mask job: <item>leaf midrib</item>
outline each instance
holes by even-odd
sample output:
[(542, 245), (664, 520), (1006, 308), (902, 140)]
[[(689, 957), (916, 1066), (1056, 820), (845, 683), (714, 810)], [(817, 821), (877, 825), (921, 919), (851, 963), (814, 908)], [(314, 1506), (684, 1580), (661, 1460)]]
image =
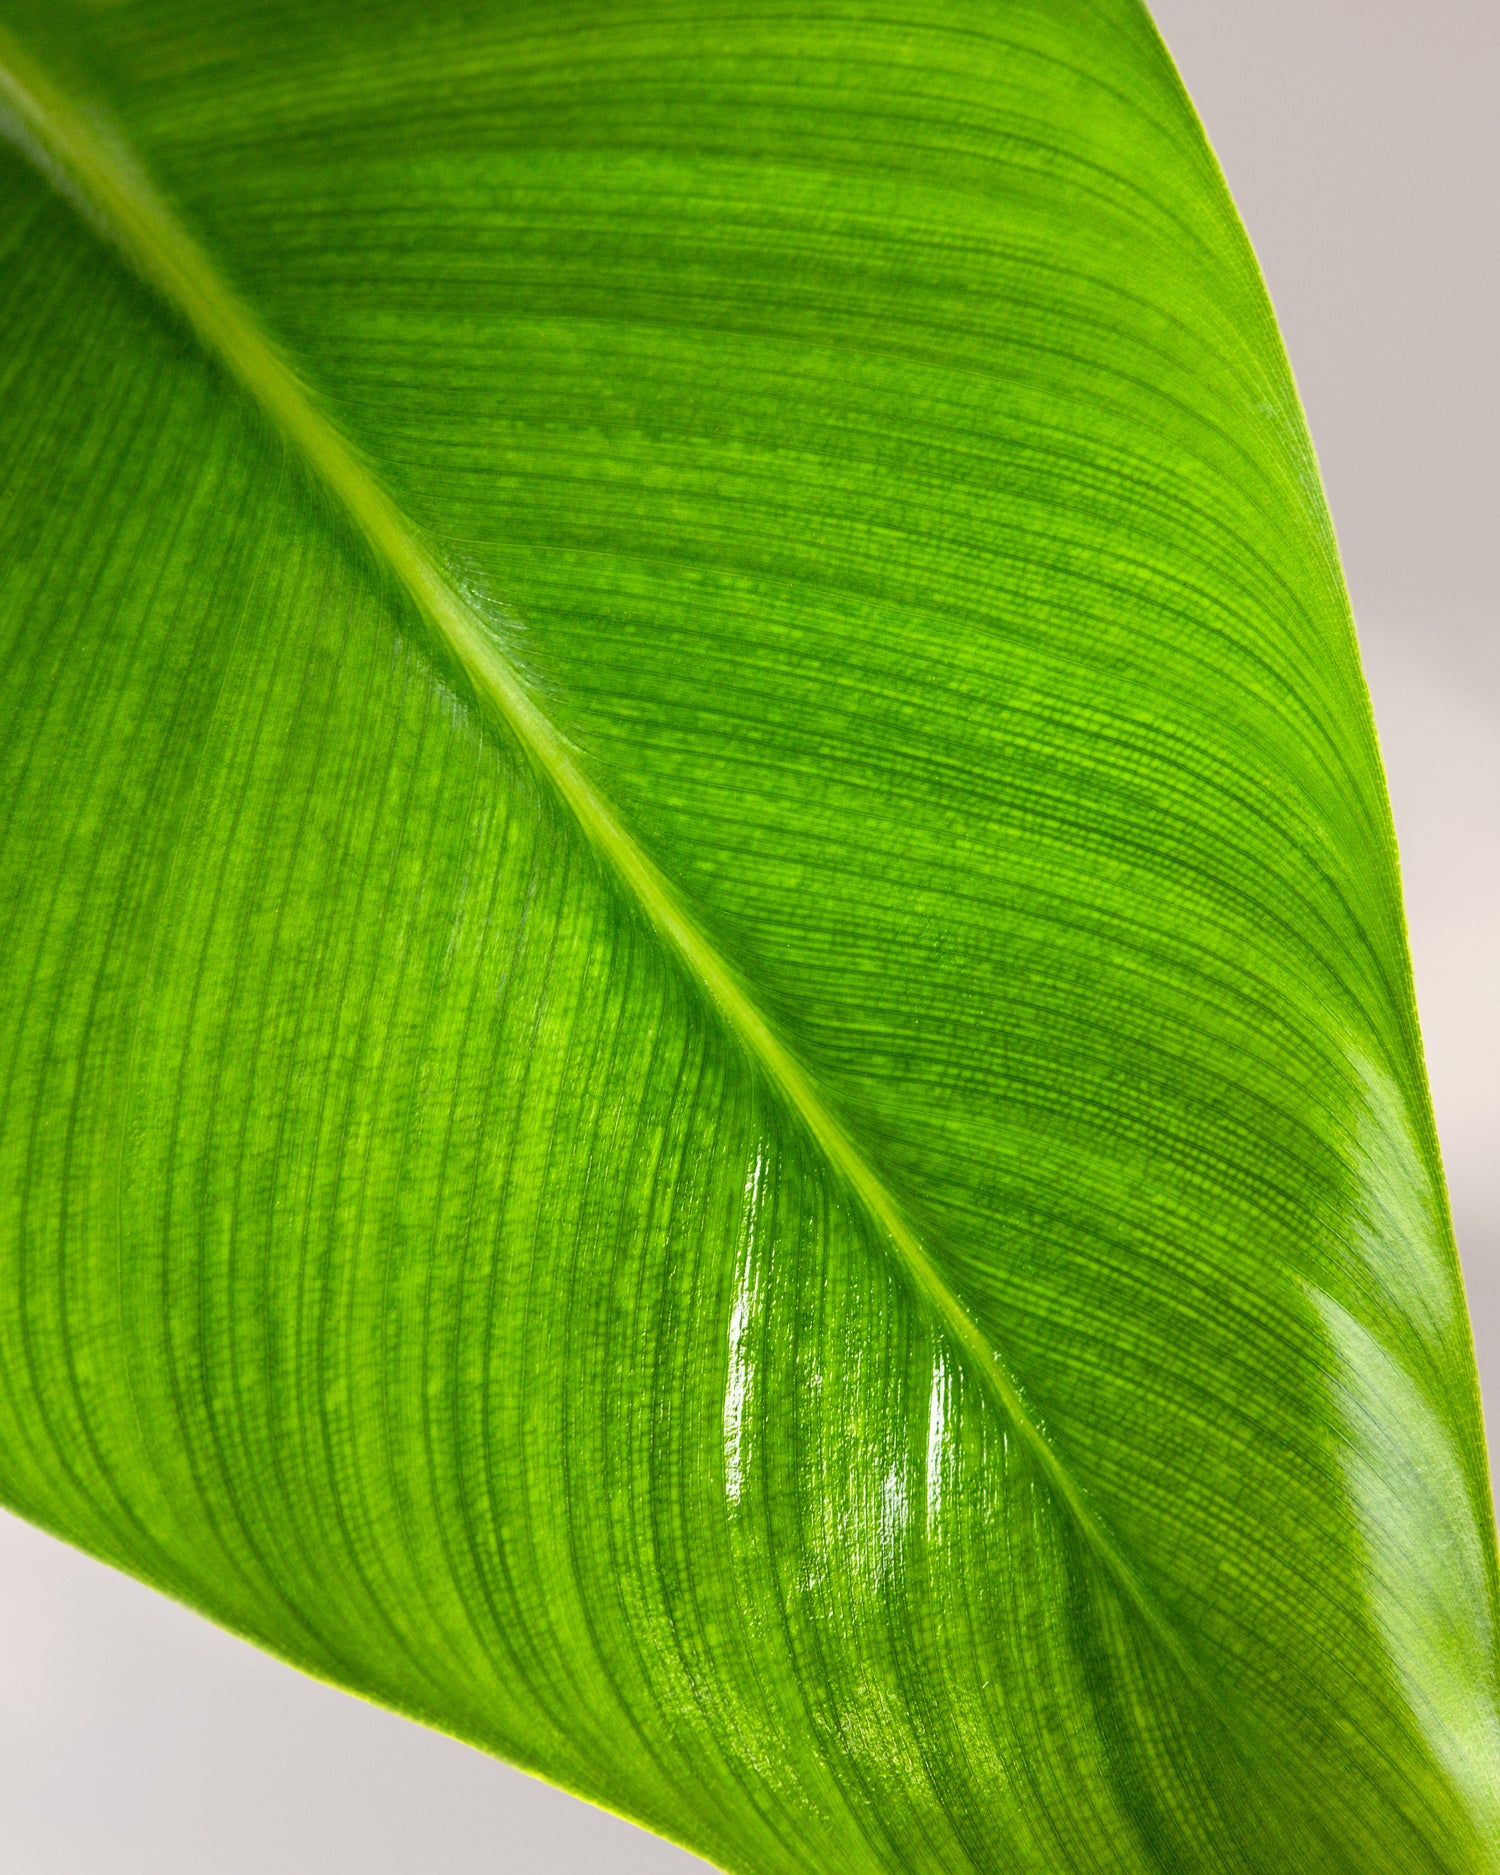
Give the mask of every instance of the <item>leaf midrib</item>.
[(0, 26), (0, 128), (191, 329), (210, 356), (229, 371), (346, 514), (375, 557), (397, 580), (464, 669), (479, 696), (495, 708), (542, 778), (562, 799), (591, 845), (711, 1000), (732, 1033), (780, 1094), (894, 1249), (902, 1266), (981, 1376), (1079, 1530), (1123, 1592), (1201, 1691), (1204, 1679), (1179, 1635), (1157, 1607), (1026, 1405), (1009, 1368), (932, 1261), (892, 1194), (664, 877), (581, 767), (560, 732), (538, 706), (476, 609), (461, 594), (380, 483), (314, 401), (289, 364), (151, 183), (144, 168), (113, 124), (106, 130), (62, 91), (10, 32)]

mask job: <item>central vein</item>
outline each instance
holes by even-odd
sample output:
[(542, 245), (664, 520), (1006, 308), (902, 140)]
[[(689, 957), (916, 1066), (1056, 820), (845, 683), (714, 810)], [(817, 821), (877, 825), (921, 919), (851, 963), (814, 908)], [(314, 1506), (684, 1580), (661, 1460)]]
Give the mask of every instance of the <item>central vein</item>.
[(791, 1107), (893, 1247), (910, 1276), (978, 1370), (1059, 1497), (1128, 1597), (1197, 1682), (1198, 1673), (1028, 1410), (1006, 1365), (936, 1267), (886, 1186), (721, 957), (533, 699), (485, 624), (334, 424), (318, 408), (293, 370), (113, 133), (106, 135), (40, 69), (13, 37), (0, 27), (0, 97), (10, 108), (0, 125), (114, 244), (237, 379), (348, 515), (376, 557), (396, 578), (466, 671), (477, 692), (495, 707), (536, 768), (566, 803), (589, 841), (709, 996), (734, 1034)]

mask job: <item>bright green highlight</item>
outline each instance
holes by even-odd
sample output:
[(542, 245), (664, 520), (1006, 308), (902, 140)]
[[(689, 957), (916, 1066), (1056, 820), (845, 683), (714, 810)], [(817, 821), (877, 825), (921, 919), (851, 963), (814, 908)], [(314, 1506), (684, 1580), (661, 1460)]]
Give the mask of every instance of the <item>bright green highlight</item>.
[(387, 564), (474, 682), (479, 695), (492, 701), (538, 768), (576, 815), (581, 828), (636, 898), (656, 929), (679, 954), (891, 1241), (1040, 1461), (1058, 1494), (1148, 1619), (1159, 1620), (1022, 1404), (1012, 1380), (903, 1220), (892, 1198), (722, 960), (674, 900), (666, 884), (585, 775), (491, 638), (477, 613), (454, 589), (401, 515), (334, 429), (170, 213), (33, 65), (22, 47), (0, 35), (0, 83), (25, 127), (84, 197), (104, 230), (239, 379), (340, 502), (379, 558)]
[(1133, 4), (942, 4), (896, 19), (624, 7), (234, 9), (10, 5), (4, 94), (20, 151), (2, 172), (9, 512), (3, 563), (7, 1105), (0, 1315), (5, 1500), (307, 1667), (476, 1741), (741, 1869), (1469, 1870), (1495, 1862), (1494, 1549), (1472, 1366), (1416, 1037), (1384, 789), (1316, 475), (1257, 273), (1168, 61)]

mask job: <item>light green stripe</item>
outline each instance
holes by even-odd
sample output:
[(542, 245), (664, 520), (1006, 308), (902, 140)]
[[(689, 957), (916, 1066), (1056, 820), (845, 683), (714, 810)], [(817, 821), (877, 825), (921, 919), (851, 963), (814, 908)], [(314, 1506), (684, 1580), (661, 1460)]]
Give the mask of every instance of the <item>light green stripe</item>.
[(389, 567), (459, 660), (480, 693), (493, 701), (538, 770), (565, 800), (590, 841), (712, 998), (735, 1034), (801, 1118), (820, 1147), (889, 1239), (917, 1285), (979, 1370), (1053, 1488), (1127, 1595), (1198, 1687), (1205, 1683), (1176, 1633), (1164, 1620), (1028, 1411), (1007, 1367), (934, 1265), (890, 1193), (712, 945), (678, 903), (669, 885), (580, 767), (486, 627), (334, 425), (320, 412), (293, 371), (155, 190), (115, 131), (103, 129), (64, 95), (11, 36), (0, 28), (0, 92), (12, 116), (7, 132), (191, 326), (209, 352), (220, 358), (343, 506), (379, 560)]

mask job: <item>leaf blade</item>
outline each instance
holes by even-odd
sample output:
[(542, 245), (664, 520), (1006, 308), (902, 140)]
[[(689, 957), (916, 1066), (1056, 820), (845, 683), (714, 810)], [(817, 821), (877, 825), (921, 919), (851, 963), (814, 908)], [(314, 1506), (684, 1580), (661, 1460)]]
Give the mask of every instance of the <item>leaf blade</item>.
[[(266, 228), (317, 227), (325, 246), (303, 251), (301, 275), (278, 244), (275, 269), (256, 261), (254, 230), (227, 231), (241, 274), (272, 282), (281, 327), (316, 357), (326, 382), (330, 360), (365, 357), (367, 413), (384, 409), (383, 459), (394, 453), (422, 511), (421, 450), (402, 459), (402, 436), (437, 437), (447, 453), (430, 483), (471, 522), (483, 505), (464, 496), (464, 463), (500, 474), (510, 513), (543, 544), (492, 568), (545, 621), (549, 674), (589, 758), (659, 854), (667, 854), (738, 969), (762, 985), (779, 1024), (835, 1089), (846, 1123), (894, 1168), (898, 1188), (986, 1320), (1024, 1346), (1028, 1393), (1115, 1526), (1144, 1559), (1154, 1594), (1165, 1595), (1220, 1674), (1251, 1648), (1250, 1692), (1236, 1688), (1236, 1720), (1249, 1722), (1250, 1750), (1291, 1719), (1308, 1762), (1294, 1764), (1283, 1744), (1276, 1791), (1326, 1842), (1324, 1864), (1340, 1867), (1354, 1841), (1365, 1867), (1385, 1854), (1440, 1856), (1441, 1826), (1406, 1820), (1394, 1850), (1374, 1817), (1429, 1802), (1460, 1828), (1388, 1692), (1376, 1649), (1360, 1639), (1361, 1595), (1339, 1599), (1357, 1572), (1354, 1537), (1345, 1522), (1318, 1532), (1338, 1558), (1339, 1593), (1324, 1596), (1332, 1677), (1363, 1674), (1359, 1697), (1402, 1767), (1393, 1786), (1319, 1732), (1318, 1700), (1276, 1691), (1288, 1635), (1318, 1622), (1306, 1608), (1287, 1621), (1286, 1600), (1314, 1551), (1275, 1508), (1276, 1490), (1311, 1516), (1339, 1503), (1326, 1463), (1336, 1447), (1338, 1382), (1325, 1375), (1328, 1355), (1292, 1304), (1309, 1264), (1294, 1231), (1322, 1232), (1338, 1280), (1376, 1281), (1373, 1305), (1386, 1341), (1448, 1402), (1454, 1298), (1445, 1268), (1377, 769), (1324, 523), (1299, 480), (1308, 471), (1285, 370), (1234, 337), (1255, 313), (1254, 284), (1225, 207), (1216, 196), (1199, 205), (1199, 225), (1183, 245), (1163, 241), (1190, 193), (1162, 163), (1151, 173), (1167, 204), (1141, 246), (1141, 203), (1125, 188), (1117, 224), (1088, 223), (1075, 177), (1052, 197), (1023, 160), (1012, 196), (1001, 197), (997, 238), (976, 252), (999, 284), (1006, 324), (984, 330), (928, 230), (956, 226), (939, 190), (892, 192), (878, 174), (841, 182), (836, 163), (799, 193), (797, 178), (709, 160), (694, 171), (709, 112), (674, 104), (682, 92), (642, 84), (624, 31), (595, 24), (591, 55), (602, 45), (617, 62), (608, 82), (624, 157), (606, 166), (541, 148), (510, 159), (430, 161), (410, 150), (398, 166), (403, 196), (379, 165), (337, 172), (335, 188), (305, 161), (257, 171), (262, 199), (283, 206)], [(1156, 1758), (1133, 1713), (1172, 1713), (1163, 1724), (1201, 1732), (1160, 1665), (1050, 1522), (1047, 1542), (1026, 1553), (1037, 1580), (1052, 1584), (1037, 1604), (1068, 1613), (1056, 1656), (1029, 1654), (1020, 1612), (993, 1613), (1012, 1653), (992, 1663), (1025, 1723), (997, 1714), (965, 1676), (972, 1664), (943, 1655), (965, 1696), (932, 1712), (947, 1755), (942, 1777), (912, 1768), (910, 1739), (891, 1689), (924, 1711), (920, 1675), (899, 1665), (911, 1650), (879, 1603), (908, 1551), (917, 1447), (931, 1442), (932, 1398), (946, 1396), (895, 1291), (884, 1290), (860, 1261), (880, 1258), (804, 1167), (818, 1193), (778, 1226), (799, 1243), (804, 1215), (823, 1219), (831, 1249), (812, 1288), (850, 1285), (859, 1334), (819, 1319), (814, 1339), (836, 1362), (782, 1372), (782, 1394), (821, 1379), (842, 1389), (840, 1423), (880, 1425), (878, 1395), (870, 1395), (871, 1350), (906, 1346), (896, 1393), (906, 1434), (887, 1425), (841, 1491), (829, 1454), (858, 1450), (815, 1413), (783, 1436), (820, 1455), (823, 1508), (779, 1541), (794, 1555), (833, 1554), (861, 1613), (845, 1634), (831, 1604), (819, 1616), (840, 1638), (830, 1653), (804, 1634), (797, 1674), (783, 1662), (778, 1698), (808, 1679), (801, 1725), (814, 1742), (796, 1770), (854, 1836), (826, 1838), (825, 1855), (873, 1857), (874, 1865), (986, 1866), (997, 1804), (1028, 1862), (1090, 1854), (1100, 1865), (1160, 1866), (1181, 1854), (1184, 1828), (1198, 1853), (1238, 1867), (1246, 1827), (1259, 1831), (1253, 1854), (1308, 1867), (1306, 1841), (1278, 1843), (1254, 1776), (1221, 1761), (1205, 1736), (1178, 1738), (1194, 1769), (1174, 1773)], [(523, 312), (496, 319), (463, 283), (470, 249), (450, 247), (454, 298), (445, 342), (433, 354), (462, 362), (465, 331), (490, 318), (476, 374), (418, 386), (425, 432), (412, 425), (412, 396), (382, 374), (381, 321), (420, 333), (397, 236), (414, 202), (439, 225), (443, 191), (470, 205), (485, 178), (502, 206), (501, 235), (528, 234), (531, 258), (545, 250), (547, 266), (512, 271)], [(1036, 1754), (1060, 1790), (1093, 1791), (1088, 1807), (1101, 1834), (1082, 1852), (994, 1781), (1013, 1752)], [(546, 1656), (561, 1683), (585, 1671), (589, 1712), (615, 1709), (599, 1650), (639, 1647), (642, 1615), (624, 1608), (606, 1645), (572, 1595), (571, 1642), (555, 1637)], [(1014, 31), (986, 76), (1022, 121), (1017, 105), (1053, 97), (1035, 74), (1077, 68), (1044, 47), (1051, 23), (1029, 9), (1011, 9)], [(1000, 1520), (1010, 1532), (1035, 1483), (976, 1432), (958, 1490), (974, 1555), (987, 1488), (1009, 1507)], [(945, 418), (942, 447), (899, 485), (916, 525), (891, 510), (868, 439), (921, 443), (901, 401), (916, 390)], [(1191, 1531), (1203, 1519), (1253, 1544), (1259, 1582), (1236, 1600), (1220, 1584), (1210, 1594)], [(718, 1206), (718, 1275), (700, 1278), (714, 1296), (719, 1394), (745, 1339), (722, 1220), (739, 1171), (708, 1209)], [(1080, 172), (1122, 123), (1137, 143), (1161, 131), (1136, 98), (1108, 83), (1098, 87), (1114, 104), (1065, 119), (1083, 146)], [(1206, 281), (1169, 301), (1188, 336), (1178, 353), (1162, 343), (1163, 303), (1121, 292), (1106, 266), (1126, 254), (1155, 281), (1197, 266)], [(1026, 230), (1057, 216), (1068, 229), (1066, 251), (1095, 267), (1052, 265), (1048, 315), (1069, 333), (1071, 363), (1060, 376)], [(826, 96), (798, 117), (801, 99), (750, 122), (753, 135), (815, 148), (838, 142), (843, 122)], [(1063, 16), (1062, 39), (1109, 72), (1123, 42), (1150, 65), (1127, 8), (1109, 14), (1113, 43), (1085, 10)], [(373, 1098), (363, 1029), (345, 1032), (343, 1065), (311, 1066), (337, 1113)], [(637, 1663), (628, 1675), (650, 1690), (629, 1723), (672, 1732), (693, 1676)], [(1225, 1377), (1253, 1366), (1238, 1342), (1287, 1381), (1306, 1423), (1225, 1396)], [(684, 68), (693, 56), (719, 57), (718, 83), (748, 93), (764, 81), (764, 55), (694, 41), (694, 28), (666, 25)], [(465, 409), (485, 373), (503, 367), (510, 390), (529, 400), (530, 429), (501, 434)], [(902, 1586), (914, 1618), (949, 1622), (974, 1583), (938, 1545), (923, 1565), (947, 1575), (947, 1593)], [(178, 104), (178, 165), (193, 147), (207, 179), (193, 205), (223, 243), (227, 224), (213, 221), (214, 194), (243, 215), (243, 178), (233, 188), (182, 128), (193, 120)], [(613, 186), (619, 227), (645, 231), (661, 257), (673, 262), (665, 297), (626, 244), (613, 248), (596, 198)], [(1018, 1661), (1066, 1689), (1057, 1696), (1094, 1744), (1058, 1733), (1018, 1690)], [(698, 1801), (682, 1771), (656, 1786), (649, 1751), (631, 1773), (616, 1764), (611, 1775), (646, 1779), (631, 1799), (648, 1816)], [(841, 300), (819, 295), (817, 275), (769, 290), (812, 231), (832, 254)], [(633, 1524), (640, 1548), (615, 1560), (643, 1605), (661, 1608), (649, 1521)], [(966, 78), (951, 56), (952, 17), (935, 18), (922, 46), (923, 78), (952, 87)], [(569, 382), (634, 423), (592, 449)], [(718, 325), (661, 322), (682, 281), (702, 279), (701, 304), (715, 306)], [(1317, 601), (1292, 607), (1319, 655), (1301, 656), (1295, 637), (1277, 625), (1291, 567)], [(750, 447), (789, 381), (808, 409), (777, 429), (777, 448)], [(580, 1538), (532, 1507), (521, 1525), (551, 1530), (540, 1582)], [(320, 187), (354, 231), (344, 249), (327, 245), (328, 222), (306, 214)], [(1231, 435), (1219, 416), (1191, 417), (1183, 399), (1208, 383), (1245, 433)], [(1185, 1825), (1187, 1795), (1207, 1775), (1230, 1808)], [(745, 619), (770, 620), (776, 650), (767, 670), (748, 655)], [(928, 680), (921, 719), (901, 708), (915, 649)], [(1458, 1418), (1441, 1435), (1466, 1454), (1459, 1470), (1476, 1491), (1473, 1433)], [(640, 127), (687, 150), (629, 165)], [(552, 1036), (543, 1058), (596, 1062), (571, 1029)], [(561, 94), (590, 72), (565, 44), (550, 74)], [(915, 904), (898, 902), (885, 889), (882, 859), (899, 854)], [(673, 404), (710, 413), (690, 451), (672, 424)], [(738, 1168), (762, 1164), (761, 1120), (726, 1156)], [(951, 1741), (956, 1712), (992, 1741), (969, 1758)], [(919, 562), (929, 583), (947, 578), (943, 604), (923, 602), (902, 566)], [(581, 278), (571, 259), (581, 229), (608, 289)], [(589, 371), (566, 378), (556, 367), (584, 327)], [(715, 217), (696, 223), (686, 180), (705, 178)], [(722, 555), (715, 574), (698, 573), (692, 542), (713, 539)], [(298, 872), (303, 924), (316, 924), (315, 873)], [(367, 308), (359, 308), (359, 256), (380, 253)], [(569, 512), (571, 489), (586, 488), (593, 543)], [(936, 524), (950, 563), (920, 554), (924, 526)], [(1241, 1531), (1231, 1500), (1246, 1493), (1263, 1524)], [(183, 1251), (201, 1256), (204, 1218), (179, 1227)], [(401, 996), (383, 992), (387, 1036), (402, 1033)], [(733, 699), (734, 740), (726, 740), (708, 703)], [(567, 1419), (554, 1420), (557, 1452), (589, 1436)], [(1193, 1455), (1213, 1454), (1211, 1489), (1194, 1491)], [(694, 1395), (703, 1422), (724, 1432), (725, 1406)], [(896, 216), (908, 270), (894, 268), (885, 226)], [(735, 788), (765, 814), (760, 829), (732, 811)], [(1012, 477), (998, 503), (982, 479), (991, 461)], [(1277, 1616), (1284, 1625), (1254, 1654), (1254, 1620)], [(967, 696), (999, 714), (1000, 733), (958, 706)], [(981, 162), (959, 134), (954, 157), (969, 182)], [(1270, 392), (1271, 421), (1245, 428), (1255, 395)], [(651, 1503), (651, 1460), (624, 1467)], [(642, 521), (639, 487), (661, 487), (663, 505)], [(1365, 1229), (1382, 1257), (1355, 1253), (1342, 1238)], [(1244, 1141), (1270, 1155), (1272, 1175), (1253, 1175)], [(1178, 527), (1172, 505), (1184, 491), (1197, 492), (1190, 521)], [(841, 661), (864, 685), (857, 703), (841, 694)], [(1189, 141), (1180, 121), (1167, 123), (1166, 142), (1180, 158)], [(1241, 1449), (1249, 1438), (1286, 1442), (1251, 1462)], [(965, 369), (938, 359), (932, 335), (941, 329)], [(692, 1499), (693, 1468), (668, 1462), (684, 1499)], [(811, 825), (838, 865), (810, 863)], [(893, 581), (898, 604), (871, 599), (871, 578)], [(1311, 1071), (1314, 1095), (1289, 1104), (1286, 1089)], [(482, 199), (468, 231), (494, 246)], [(725, 1747), (710, 1725), (697, 1747), (718, 1762)], [(1257, 1231), (1276, 1244), (1270, 1267), (1251, 1253)], [(707, 1648), (713, 1672), (742, 1685), (719, 1650)], [(701, 1504), (693, 1529), (728, 1541)], [(569, 123), (566, 109), (535, 107), (535, 122)], [(600, 1763), (619, 1747), (588, 1725)], [(906, 370), (890, 366), (890, 334), (901, 334)], [(337, 1204), (324, 1220), (333, 1241), (346, 1240)], [(382, 237), (381, 191), (400, 209)], [(757, 520), (754, 539), (735, 525), (746, 503)], [(808, 531), (815, 552), (800, 552), (789, 518)], [(214, 97), (217, 138), (233, 86)], [(645, 656), (645, 681), (630, 681), (630, 653)], [(797, 1154), (775, 1127), (777, 1165)], [(604, 320), (598, 310), (608, 292), (626, 309)], [(305, 1203), (305, 1255), (320, 1265)], [(1389, 1247), (1416, 1240), (1415, 1259), (1397, 1260)], [(384, 1188), (387, 1222), (400, 1215), (396, 1191)], [(998, 1080), (979, 1079), (979, 1064), (1005, 1063)], [(414, 1127), (388, 1114), (377, 1136)], [(803, 915), (810, 891), (821, 891), (817, 920)], [(1077, 413), (1101, 407), (1120, 430)], [(694, 609), (708, 613), (712, 631), (691, 629)], [(1261, 505), (1259, 553), (1246, 541)], [(198, 1393), (215, 1398), (215, 1381), (195, 1375)], [(753, 855), (736, 877), (726, 854)], [(984, 371), (987, 344), (1006, 372)], [(1158, 72), (1153, 107), (1171, 100)], [(859, 961), (860, 973), (834, 969), (839, 956)], [(350, 935), (351, 958), (376, 941)], [(948, 808), (944, 789), (958, 790), (963, 813)], [(588, 1539), (613, 1554), (607, 1528)], [(409, 895), (432, 889), (408, 871)], [(752, 388), (735, 404), (736, 371)], [(526, 1452), (518, 1429), (502, 1449)], [(695, 1032), (680, 1009), (669, 1027)], [(376, 1475), (373, 1452), (353, 1472)], [(244, 1090), (231, 1112), (255, 1110)], [(782, 1488), (799, 1497), (795, 1467)], [(451, 1516), (461, 1526), (464, 1504), (455, 1498)]]

